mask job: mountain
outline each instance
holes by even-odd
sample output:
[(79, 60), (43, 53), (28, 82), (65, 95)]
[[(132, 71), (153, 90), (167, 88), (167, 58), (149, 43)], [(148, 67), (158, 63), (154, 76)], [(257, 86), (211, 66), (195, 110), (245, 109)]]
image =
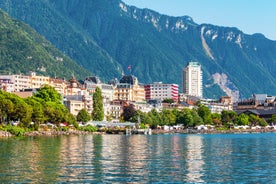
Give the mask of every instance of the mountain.
[(182, 84), (182, 68), (190, 61), (197, 61), (202, 64), (204, 84), (204, 96), (211, 98), (226, 94), (231, 95), (234, 99), (245, 98), (254, 93), (263, 93), (274, 94), (276, 90), (276, 80), (274, 76), (276, 72), (276, 42), (268, 39), (260, 34), (248, 35), (236, 28), (215, 26), (208, 24), (196, 24), (190, 16), (176, 17), (167, 16), (148, 9), (141, 9), (127, 5), (119, 0), (2, 0), (0, 4), (1, 8), (12, 16), (27, 23), (64, 53), (91, 72), (106, 81), (114, 77), (121, 77), (122, 73), (130, 74), (127, 68), (131, 65), (131, 73), (137, 76), (140, 83), (148, 83), (159, 81), (166, 83), (173, 83)]
[(0, 10), (0, 74), (19, 74), (21, 73), (26, 74), (30, 72), (30, 71), (34, 71), (38, 74), (47, 76), (66, 77), (68, 78), (72, 76), (72, 74), (76, 74), (75, 76), (80, 78), (89, 75), (89, 72), (78, 65), (51, 45), (48, 41), (43, 38), (29, 26), (19, 21), (13, 19), (7, 14)]

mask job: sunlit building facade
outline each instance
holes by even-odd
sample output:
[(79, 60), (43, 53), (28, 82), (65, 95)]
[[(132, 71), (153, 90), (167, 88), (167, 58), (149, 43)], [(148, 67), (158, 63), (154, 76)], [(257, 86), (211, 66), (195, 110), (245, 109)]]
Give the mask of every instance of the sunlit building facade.
[(202, 97), (203, 95), (203, 89), (202, 78), (202, 74), (201, 65), (197, 62), (189, 62), (187, 66), (183, 69), (183, 81), (182, 79), (183, 85), (183, 93), (187, 95), (199, 97)]

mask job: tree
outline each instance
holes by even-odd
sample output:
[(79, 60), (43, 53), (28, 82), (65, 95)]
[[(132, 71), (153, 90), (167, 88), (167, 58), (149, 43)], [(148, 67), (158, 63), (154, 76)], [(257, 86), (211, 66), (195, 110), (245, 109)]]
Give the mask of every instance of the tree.
[(191, 113), (191, 110), (187, 108), (184, 109), (183, 121), (184, 125), (188, 127), (193, 127), (194, 125), (194, 121), (193, 117)]
[(217, 126), (220, 126), (222, 124), (221, 119), (221, 114), (216, 113), (212, 113), (211, 115), (212, 119), (212, 123)]
[(98, 87), (97, 86), (93, 95), (93, 104), (92, 119), (96, 121), (102, 121), (104, 118), (103, 101), (101, 89)]
[(61, 103), (62, 99), (62, 98), (61, 94), (60, 94), (56, 91), (54, 87), (47, 85), (43, 85), (42, 87), (38, 89), (36, 93), (35, 92), (34, 96), (42, 99), (47, 102), (49, 101), (59, 103)]
[(230, 123), (234, 123), (233, 122), (236, 118), (237, 117), (237, 113), (235, 111), (231, 111), (223, 110), (221, 113), (221, 120), (223, 125), (229, 125)]
[(269, 121), (270, 121), (271, 124), (274, 125), (276, 124), (276, 114), (272, 115), (272, 116)]
[(44, 114), (44, 107), (43, 107), (41, 99), (40, 99), (36, 97), (32, 96), (33, 97), (29, 97), (25, 99), (25, 102), (33, 108), (33, 112), (32, 113), (31, 118), (33, 122), (38, 124), (43, 123), (44, 123), (45, 119)]
[(258, 124), (263, 127), (267, 126), (269, 124), (264, 120), (266, 119), (260, 118)]
[(172, 110), (169, 110), (163, 109), (160, 114), (161, 122), (162, 122), (161, 125), (174, 125), (176, 121), (176, 117), (174, 113), (173, 114)]
[(64, 105), (60, 103), (60, 104), (53, 102), (50, 101), (45, 103), (44, 113), (45, 117), (45, 120), (54, 124), (57, 124), (61, 122), (65, 122), (66, 121), (66, 117), (69, 112), (68, 111)]
[(257, 115), (251, 114), (249, 116), (249, 122), (251, 126), (256, 126), (258, 124), (259, 118), (260, 117), (255, 116)]
[(191, 112), (192, 118), (193, 116), (194, 125), (192, 126), (203, 125), (204, 124), (203, 119), (200, 117), (195, 109), (194, 108)]
[(152, 109), (148, 114), (149, 118), (151, 121), (150, 127), (152, 128), (156, 128), (158, 124), (159, 125), (160, 125), (161, 119), (160, 115), (157, 111), (156, 109)]
[(78, 122), (89, 122), (87, 121), (91, 120), (91, 116), (90, 115), (87, 111), (86, 109), (81, 109), (77, 115), (77, 117), (76, 117)]
[(249, 116), (243, 113), (241, 114), (236, 118), (235, 123), (239, 125), (249, 125)]
[(0, 119), (1, 123), (2, 123), (9, 120), (10, 114), (13, 112), (14, 106), (11, 100), (10, 99), (6, 99), (1, 97), (0, 100)]
[(169, 103), (170, 104), (174, 103), (174, 100), (170, 98), (166, 98), (168, 99), (165, 99), (161, 102), (165, 103)]
[(200, 105), (198, 109), (198, 114), (203, 120), (204, 124), (211, 124), (212, 122), (210, 109), (204, 105)]
[(135, 119), (132, 119), (135, 115), (136, 111), (134, 106), (135, 105), (131, 104), (130, 105), (123, 108), (123, 111), (122, 116), (124, 121), (130, 121), (132, 120), (132, 121)]

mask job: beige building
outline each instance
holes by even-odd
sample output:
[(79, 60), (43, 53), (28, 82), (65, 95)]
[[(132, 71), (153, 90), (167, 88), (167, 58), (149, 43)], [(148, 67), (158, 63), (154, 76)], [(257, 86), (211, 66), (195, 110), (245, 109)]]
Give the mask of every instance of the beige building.
[(30, 88), (40, 88), (41, 86), (46, 84), (49, 85), (50, 81), (50, 77), (41, 76), (37, 76), (35, 72), (30, 72), (30, 77), (29, 75), (30, 79)]
[(144, 86), (138, 84), (138, 79), (134, 76), (130, 75), (132, 76), (123, 76), (119, 84), (116, 85), (114, 92), (114, 99), (117, 100), (123, 100), (128, 101), (141, 102), (145, 101), (145, 93)]
[(63, 100), (64, 105), (66, 106), (70, 113), (74, 115), (76, 117), (80, 110), (85, 109), (86, 109), (89, 114), (91, 114), (92, 113), (93, 105), (92, 97), (86, 94), (82, 94), (84, 95), (71, 95), (65, 96), (65, 98)]
[(65, 80), (63, 79), (51, 78), (50, 79), (49, 85), (55, 88), (57, 92), (61, 94), (63, 96), (67, 95), (67, 86), (70, 84)]
[(69, 84), (68, 82), (67, 88), (66, 95), (79, 95), (84, 89), (80, 83), (73, 77), (69, 80)]

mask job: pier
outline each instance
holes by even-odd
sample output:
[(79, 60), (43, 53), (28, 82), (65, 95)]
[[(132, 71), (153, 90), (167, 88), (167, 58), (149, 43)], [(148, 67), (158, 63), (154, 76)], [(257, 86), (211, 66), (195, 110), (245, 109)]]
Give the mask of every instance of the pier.
[(151, 135), (152, 134), (152, 130), (149, 128), (145, 129), (126, 129), (126, 135), (138, 134)]

